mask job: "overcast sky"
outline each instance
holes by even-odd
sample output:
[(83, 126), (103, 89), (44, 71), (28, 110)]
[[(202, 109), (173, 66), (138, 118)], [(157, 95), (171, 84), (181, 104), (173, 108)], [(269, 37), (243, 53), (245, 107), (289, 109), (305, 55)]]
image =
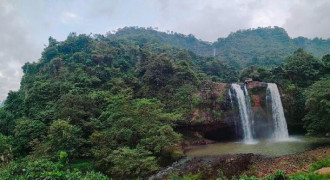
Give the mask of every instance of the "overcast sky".
[(219, 37), (226, 37), (229, 33), (241, 29), (272, 26), (279, 26), (285, 28), (291, 37), (303, 36), (311, 38), (317, 37), (330, 38), (330, 0), (205, 0), (84, 0), (0, 0), (0, 101), (5, 99), (9, 90), (18, 90), (22, 73), (21, 66), (26, 62), (31, 62), (39, 60), (42, 51), (50, 36), (63, 41), (70, 32), (84, 33), (103, 34), (111, 30), (126, 26), (158, 27), (162, 31), (171, 30), (185, 34), (193, 34), (198, 38), (208, 41), (214, 41)]

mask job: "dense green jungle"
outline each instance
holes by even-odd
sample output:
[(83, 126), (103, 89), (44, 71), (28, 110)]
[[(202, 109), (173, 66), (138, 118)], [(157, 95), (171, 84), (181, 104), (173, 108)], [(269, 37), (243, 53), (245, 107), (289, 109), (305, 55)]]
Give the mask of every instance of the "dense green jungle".
[[(186, 158), (186, 143), (195, 140), (222, 142), (222, 139), (236, 139), (229, 133), (220, 133), (231, 129), (225, 124), (230, 110), (227, 92), (231, 83), (244, 83), (246, 79), (251, 78), (253, 82), (267, 82), (276, 83), (281, 92), (284, 111), (290, 135), (296, 133), (310, 137), (325, 137), (330, 135), (330, 41), (318, 38), (310, 39), (302, 37), (290, 38), (283, 28), (275, 27), (240, 30), (212, 43), (200, 40), (191, 35), (187, 35), (171, 32), (161, 32), (151, 28), (125, 27), (114, 33), (101, 34), (82, 34), (70, 33), (65, 41), (60, 41), (49, 36), (49, 43), (44, 49), (40, 59), (25, 64), (22, 68), (24, 74), (19, 90), (10, 92), (0, 108), (0, 179), (83, 179), (87, 180), (120, 179), (146, 179), (175, 162)], [(283, 169), (277, 169), (265, 176), (261, 177), (247, 171), (237, 174), (226, 174), (224, 169), (206, 166), (196, 171), (185, 171), (166, 175), (163, 179), (278, 179), (329, 179), (329, 175), (315, 174), (316, 169), (330, 166), (329, 149), (325, 149), (326, 157), (310, 162), (310, 169), (300, 172), (288, 173)], [(218, 127), (219, 138), (214, 138), (213, 131), (207, 131), (211, 127)]]

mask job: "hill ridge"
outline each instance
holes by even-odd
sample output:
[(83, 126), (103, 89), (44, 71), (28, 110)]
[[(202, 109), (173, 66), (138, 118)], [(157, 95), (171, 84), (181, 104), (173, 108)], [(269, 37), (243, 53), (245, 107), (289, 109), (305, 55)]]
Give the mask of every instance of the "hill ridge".
[(119, 29), (116, 33), (108, 33), (108, 36), (114, 38), (127, 38), (133, 41), (139, 41), (149, 39), (149, 41), (160, 44), (173, 46), (177, 48), (186, 49), (192, 51), (197, 54), (203, 56), (216, 56), (226, 61), (238, 69), (251, 65), (259, 65), (267, 67), (277, 65), (285, 61), (285, 58), (299, 48), (301, 48), (313, 54), (319, 58), (329, 53), (330, 53), (330, 39), (315, 38), (311, 39), (304, 37), (293, 38), (289, 36), (285, 29), (280, 27), (274, 26), (275, 27), (255, 28), (245, 29), (230, 33), (227, 37), (221, 38), (214, 42), (209, 42), (198, 39), (193, 34), (186, 35), (173, 32), (162, 32), (152, 28), (132, 27), (127, 27)]

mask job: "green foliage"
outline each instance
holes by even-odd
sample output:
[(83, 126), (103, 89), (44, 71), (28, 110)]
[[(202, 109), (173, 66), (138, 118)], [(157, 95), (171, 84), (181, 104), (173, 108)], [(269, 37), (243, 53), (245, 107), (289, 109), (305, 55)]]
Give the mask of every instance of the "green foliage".
[[(327, 89), (330, 57), (325, 55), (321, 61), (300, 49), (287, 58), (287, 62), (279, 66), (268, 69), (251, 65), (271, 66), (280, 64), (296, 47), (284, 30), (278, 27), (243, 31), (231, 34), (225, 39), (220, 39), (213, 45), (196, 39), (194, 36), (174, 33), (164, 33), (149, 29), (132, 27), (121, 29), (115, 34), (108, 34), (107, 36), (70, 33), (65, 41), (58, 41), (51, 37), (38, 62), (27, 63), (22, 67), (24, 74), (21, 83), (21, 88), (16, 92), (10, 92), (0, 111), (0, 152), (9, 168), (1, 167), (2, 177), (21, 179), (37, 178), (44, 179), (68, 179), (72, 177), (102, 179), (101, 175), (91, 172), (84, 173), (68, 170), (66, 166), (80, 167), (86, 171), (95, 169), (117, 178), (123, 176), (129, 178), (139, 177), (143, 178), (158, 169), (169, 164), (184, 155), (180, 148), (181, 136), (174, 129), (178, 123), (188, 123), (193, 112), (198, 108), (202, 108), (217, 119), (222, 121), (224, 113), (213, 108), (215, 102), (222, 106), (225, 102), (224, 96), (211, 100), (199, 96), (201, 83), (206, 82), (234, 82), (238, 80), (237, 68), (250, 66), (241, 71), (239, 79), (244, 80), (247, 76), (257, 80), (277, 82), (286, 95), (283, 99), (287, 117), (300, 121), (306, 113), (305, 102), (308, 113), (305, 119), (307, 129), (312, 133), (318, 132), (323, 133), (329, 131), (326, 118), (329, 114)], [(45, 157), (57, 161), (60, 154), (60, 163), (39, 159), (27, 159), (21, 162), (12, 160), (27, 157)], [(322, 40), (313, 40), (314, 45), (319, 45), (326, 42)], [(203, 57), (212, 54), (215, 47), (217, 57)], [(318, 50), (318, 55), (326, 50)], [(301, 41), (300, 45), (308, 46)], [(30, 168), (23, 171), (25, 166)], [(79, 163), (80, 159), (86, 161)]]
[(3, 105), (5, 105), (4, 106), (0, 108), (0, 133), (4, 134), (5, 135), (12, 135), (14, 134), (13, 130), (15, 127), (16, 123), (16, 119), (17, 119), (23, 116), (25, 110), (23, 104), (24, 106), (24, 96), (22, 92), (23, 91), (14, 92), (10, 91), (6, 100)]
[(190, 34), (191, 35), (185, 35), (174, 32), (166, 32), (168, 33), (163, 32), (155, 31), (157, 30), (151, 28), (135, 27), (123, 27), (125, 28), (118, 29), (118, 31), (114, 34), (108, 34), (109, 38), (110, 37), (121, 39), (127, 39), (131, 41), (135, 41), (139, 43), (140, 44), (147, 41), (154, 43), (152, 44), (163, 45), (168, 45), (183, 49), (188, 49), (198, 54), (205, 55), (210, 55), (212, 51), (208, 42), (205, 42), (197, 39), (197, 38)]
[(313, 172), (324, 167), (330, 167), (330, 158), (325, 158), (325, 159), (312, 164), (310, 167), (309, 171)]
[(315, 173), (315, 171), (320, 169), (324, 167), (329, 167), (330, 165), (330, 158), (326, 158), (322, 160), (314, 163), (310, 166), (309, 171), (310, 172), (299, 172), (294, 174), (289, 177), (290, 179), (291, 180), (326, 180), (330, 178), (330, 174), (324, 174), (322, 175), (318, 173)]
[(310, 173), (302, 172), (301, 172), (290, 176), (290, 180), (328, 180), (330, 177), (330, 175), (329, 174), (325, 175), (322, 175), (315, 173), (308, 172)]
[(328, 54), (324, 56), (323, 55), (322, 62), (324, 66), (324, 74), (329, 74), (330, 72), (330, 54)]
[(294, 44), (300, 48), (301, 48), (313, 54), (318, 57), (321, 57), (325, 55), (326, 54), (330, 54), (329, 48), (330, 46), (330, 41), (328, 40), (317, 38), (312, 39), (308, 39), (304, 37), (298, 37), (293, 39)]
[(9, 163), (13, 158), (12, 146), (13, 142), (13, 138), (9, 136), (10, 137), (5, 136), (0, 133), (0, 155), (1, 159), (0, 160), (0, 164), (3, 163)]
[(288, 56), (287, 61), (284, 65), (285, 72), (285, 76), (291, 81), (302, 87), (305, 87), (309, 85), (314, 81), (318, 79), (320, 71), (322, 70), (322, 66), (320, 61), (312, 55), (307, 53), (301, 49), (298, 49), (292, 56)]
[(221, 169), (218, 169), (217, 172), (217, 176), (216, 180), (227, 180), (228, 179), (223, 173)]
[(3, 109), (12, 115), (14, 119), (20, 117), (24, 115), (24, 109), (25, 111), (23, 104), (24, 106), (24, 95), (22, 91), (15, 92), (11, 91), (10, 91), (6, 100), (4, 103), (4, 105)]
[(65, 119), (69, 120), (70, 124), (72, 124), (78, 127), (81, 127), (84, 134), (83, 137), (88, 137), (92, 132), (91, 123), (92, 119), (98, 117), (99, 115), (99, 111), (97, 108), (97, 104), (91, 98), (87, 96), (81, 95), (65, 94), (67, 95), (64, 95), (58, 100), (56, 109), (57, 117), (61, 119)]
[(94, 170), (93, 164), (93, 160), (91, 159), (78, 159), (74, 161), (69, 162), (71, 163), (69, 164), (72, 169), (78, 169), (83, 172), (86, 172)]
[(66, 121), (61, 120), (57, 120), (52, 123), (52, 124), (49, 129), (47, 137), (48, 152), (52, 154), (57, 154), (63, 151), (67, 152), (71, 157), (76, 157), (80, 155), (79, 152), (78, 154), (80, 148), (84, 143), (84, 139), (81, 138), (81, 129), (73, 125), (71, 125)]
[(8, 180), (14, 179), (21, 180), (47, 179), (70, 180), (80, 179), (89, 180), (105, 180), (110, 179), (100, 173), (93, 172), (93, 171), (85, 173), (80, 172), (79, 170), (75, 170), (71, 171), (64, 166), (60, 163), (50, 161), (46, 159), (39, 159), (31, 161), (31, 160), (24, 159), (16, 162), (11, 162), (8, 167), (0, 169), (0, 175), (1, 179)]
[(285, 171), (280, 170), (276, 170), (274, 175), (269, 175), (265, 176), (265, 178), (263, 179), (268, 180), (287, 180), (290, 178), (286, 175)]
[(261, 180), (261, 179), (254, 176), (249, 177), (249, 176), (244, 175), (240, 177), (239, 180)]
[(330, 113), (330, 77), (329, 77), (322, 79), (313, 84), (306, 92), (307, 98), (306, 103), (306, 107), (308, 111), (307, 115), (304, 118), (305, 124), (309, 134), (323, 134), (323, 135), (328, 132), (330, 132), (330, 123), (329, 119)]
[(65, 151), (61, 151), (59, 156), (60, 162), (60, 163), (64, 164), (64, 165), (68, 163), (68, 155)]
[(271, 75), (271, 73), (266, 69), (265, 68), (254, 65), (255, 66), (249, 66), (241, 70), (239, 75), (239, 79), (242, 83), (243, 82), (247, 79), (245, 78), (251, 78), (255, 81), (267, 81), (267, 77), (268, 79)]
[(123, 147), (113, 151), (112, 153), (107, 156), (107, 159), (112, 166), (111, 168), (106, 171), (114, 177), (127, 178), (140, 177), (144, 177), (155, 171), (159, 169), (156, 159), (152, 154), (151, 152), (146, 151), (142, 149), (131, 149), (127, 147)]
[(286, 180), (326, 180), (330, 178), (330, 174), (328, 174), (322, 175), (314, 172), (314, 171), (323, 167), (325, 167), (329, 166), (329, 158), (324, 159), (324, 160), (314, 163), (309, 170), (309, 172), (298, 172), (294, 174), (290, 175), (285, 175), (287, 174), (283, 171), (279, 170), (277, 171), (273, 174), (266, 175), (264, 178), (257, 178), (253, 176), (249, 177), (249, 176), (244, 175), (239, 178), (241, 180)]
[(219, 57), (233, 66), (238, 69), (253, 65), (266, 66), (271, 67), (269, 66), (279, 65), (284, 62), (286, 57), (294, 52), (296, 49), (301, 48), (315, 55), (319, 58), (330, 53), (330, 41), (318, 38), (310, 39), (302, 37), (295, 38), (293, 39), (289, 37), (286, 31), (282, 28), (274, 26), (276, 27), (271, 27), (252, 29), (242, 30), (232, 33), (227, 38), (220, 38), (212, 44), (197, 39), (192, 35), (185, 35), (172, 32), (159, 32), (152, 28), (128, 27), (120, 29), (114, 34), (108, 34), (108, 37), (115, 38), (122, 40), (127, 40), (135, 42), (140, 45), (146, 42), (149, 42), (156, 46), (166, 46), (170, 45), (182, 49), (187, 49), (199, 55), (206, 56), (212, 56), (215, 49), (215, 55)]
[(4, 134), (5, 135), (11, 135), (13, 134), (13, 130), (15, 126), (14, 117), (14, 115), (6, 110), (4, 109), (6, 108), (0, 108), (0, 133)]
[(225, 63), (218, 59), (209, 59), (207, 62), (206, 60), (205, 64), (202, 64), (203, 71), (206, 72), (207, 75), (211, 76), (212, 80), (214, 81), (221, 82), (233, 82), (237, 81), (237, 73), (233, 68), (233, 67)]
[[(163, 159), (169, 160), (168, 153), (174, 152), (173, 146), (174, 148), (180, 140), (179, 134), (175, 133), (170, 125), (178, 119), (177, 115), (170, 113), (166, 113), (162, 110), (164, 105), (155, 99), (140, 99), (130, 100), (123, 96), (116, 96), (102, 116), (108, 121), (111, 127), (100, 132), (96, 132), (91, 135), (90, 140), (95, 147), (92, 151), (94, 155), (98, 160), (96, 163), (98, 167), (107, 173), (116, 176), (120, 176), (124, 174), (122, 168), (126, 162), (122, 162), (118, 161), (114, 162), (110, 159), (119, 154), (126, 154), (135, 158), (141, 158), (141, 164), (145, 158), (147, 164), (155, 164), (156, 166), (150, 166), (150, 169), (145, 169), (146, 173), (139, 170), (133, 170), (138, 167), (134, 165), (131, 170), (137, 172), (128, 176), (144, 176), (157, 169), (157, 163), (162, 163)], [(142, 156), (137, 156), (140, 152)], [(156, 155), (160, 159), (156, 160)], [(129, 158), (124, 156), (123, 156), (123, 158)], [(136, 163), (131, 162), (132, 165)]]
[(270, 27), (266, 28), (259, 28), (255, 29), (241, 30), (231, 34), (225, 38), (220, 38), (212, 45), (217, 48), (217, 53), (223, 57), (227, 61), (236, 61), (239, 66), (242, 67), (252, 65), (270, 66), (274, 65), (278, 65), (285, 60), (285, 57), (293, 52), (296, 48), (296, 47), (284, 29), (277, 27), (273, 28)]
[(33, 120), (26, 118), (22, 118), (18, 120), (14, 130), (14, 141), (15, 145), (14, 149), (18, 156), (27, 155), (24, 153), (26, 153), (32, 150), (33, 146), (36, 146), (35, 142), (39, 142), (43, 140), (46, 134), (47, 128), (45, 124), (42, 121), (38, 120)]
[(59, 90), (56, 84), (52, 83), (49, 81), (35, 81), (30, 89), (28, 90), (24, 105), (25, 105), (25, 107), (28, 111), (26, 112), (26, 116), (32, 119), (37, 119), (46, 122), (53, 120), (54, 116), (54, 109), (51, 107), (54, 106), (55, 101), (59, 96)]

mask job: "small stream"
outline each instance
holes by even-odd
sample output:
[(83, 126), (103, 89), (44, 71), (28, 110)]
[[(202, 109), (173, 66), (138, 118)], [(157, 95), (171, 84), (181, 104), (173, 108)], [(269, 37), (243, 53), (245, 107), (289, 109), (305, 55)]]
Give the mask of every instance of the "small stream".
[(317, 148), (317, 147), (330, 146), (330, 138), (305, 137), (303, 136), (292, 136), (284, 141), (273, 141), (269, 139), (264, 140), (260, 140), (254, 144), (246, 144), (242, 142), (225, 142), (206, 145), (190, 146), (186, 152), (186, 156), (203, 156), (212, 155), (229, 154), (248, 153), (259, 154), (269, 156), (278, 156), (299, 153)]

